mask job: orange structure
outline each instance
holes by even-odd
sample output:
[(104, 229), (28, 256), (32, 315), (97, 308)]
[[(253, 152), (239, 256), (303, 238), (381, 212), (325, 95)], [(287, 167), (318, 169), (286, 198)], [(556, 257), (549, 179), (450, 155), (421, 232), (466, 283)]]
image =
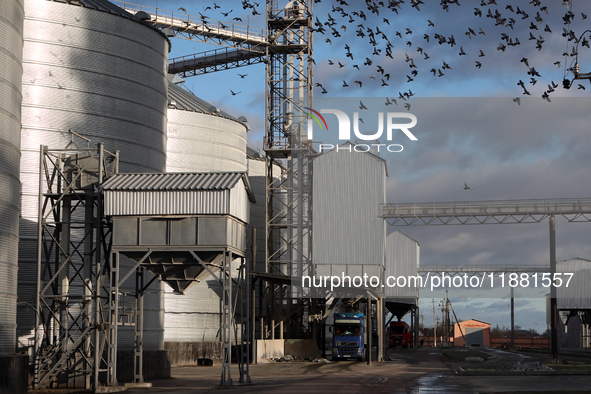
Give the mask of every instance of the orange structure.
[(491, 343), (490, 334), (490, 324), (488, 323), (473, 319), (464, 321), (454, 324), (454, 338), (453, 340), (454, 346), (471, 346), (490, 347)]

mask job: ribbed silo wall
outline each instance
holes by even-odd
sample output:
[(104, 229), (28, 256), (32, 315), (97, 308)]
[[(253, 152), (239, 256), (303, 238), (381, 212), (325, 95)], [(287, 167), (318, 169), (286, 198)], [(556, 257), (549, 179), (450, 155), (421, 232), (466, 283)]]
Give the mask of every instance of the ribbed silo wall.
[(247, 170), (246, 155), (246, 126), (236, 121), (218, 116), (197, 112), (182, 110), (168, 109), (168, 119), (167, 172), (242, 172)]
[[(59, 2), (39, 0), (26, 0), (25, 9), (23, 68), (22, 139), (21, 180), (23, 184), (19, 264), (22, 268), (19, 274), (19, 302), (35, 304), (36, 233), (39, 168), (39, 148), (42, 143), (52, 149), (65, 148), (72, 138), (67, 130), (72, 130), (92, 140), (92, 146), (99, 142), (105, 143), (105, 149), (111, 152), (120, 151), (120, 172), (161, 172), (165, 170), (167, 86), (166, 72), (168, 51), (168, 40), (159, 32), (141, 23), (117, 14)], [(149, 289), (145, 299), (144, 347), (148, 349), (163, 349), (163, 285), (157, 280)], [(18, 315), (18, 335), (29, 335), (34, 327), (34, 315), (31, 308), (23, 308)], [(121, 327), (119, 331), (119, 349), (133, 348), (133, 328)], [(78, 146), (84, 146), (82, 140), (73, 137)], [(129, 267), (129, 263), (122, 262), (122, 268)]]
[(313, 201), (313, 228), (312, 243), (314, 264), (384, 264), (385, 242), (385, 222), (380, 216), (380, 204), (385, 203), (386, 191), (385, 186), (387, 173), (384, 160), (370, 153), (352, 152), (343, 150), (329, 152), (318, 157), (314, 160), (312, 197)]
[[(557, 308), (560, 310), (591, 310), (591, 293), (589, 290), (589, 284), (591, 281), (591, 261), (586, 259), (578, 258), (575, 258), (557, 262), (556, 267), (557, 276), (563, 281), (563, 285), (557, 287)], [(545, 278), (543, 283), (548, 283)], [(558, 278), (554, 283), (559, 283)]]
[(23, 26), (24, 12), (23, 0), (8, 0), (0, 2), (0, 61), (0, 224), (0, 356), (15, 354), (16, 332), (18, 250), (18, 237), (20, 202), (20, 182), (19, 178), (20, 152), (22, 57)]
[[(406, 282), (400, 281), (401, 286), (392, 285), (388, 285), (383, 289), (387, 300), (397, 300), (404, 303), (415, 304), (418, 297), (419, 287), (409, 285), (408, 277), (417, 277), (420, 257), (420, 246), (417, 241), (402, 231), (398, 229), (386, 237), (385, 278), (391, 277), (395, 278), (404, 277)], [(396, 284), (393, 278), (391, 284)]]

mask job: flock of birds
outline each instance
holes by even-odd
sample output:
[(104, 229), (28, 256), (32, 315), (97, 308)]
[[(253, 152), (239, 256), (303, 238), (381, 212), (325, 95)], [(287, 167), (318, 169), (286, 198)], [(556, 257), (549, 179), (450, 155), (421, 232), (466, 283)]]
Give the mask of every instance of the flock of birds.
[[(344, 70), (340, 74), (348, 76), (339, 84), (342, 88), (363, 87), (390, 89), (385, 105), (398, 105), (398, 100), (408, 101), (414, 94), (410, 88), (399, 90), (397, 95), (391, 93), (392, 87), (401, 87), (419, 80), (429, 83), (423, 79), (427, 77), (438, 79), (450, 74), (465, 73), (465, 59), (470, 59), (477, 70), (487, 70), (486, 59), (491, 58), (491, 51), (512, 54), (510, 61), (521, 63), (524, 67), (522, 77), (516, 83), (524, 95), (529, 96), (544, 86), (541, 97), (550, 102), (550, 96), (561, 84), (565, 89), (572, 86), (566, 75), (572, 75), (579, 50), (590, 47), (588, 35), (578, 35), (571, 27), (573, 23), (587, 20), (587, 14), (573, 11), (573, 2), (582, 0), (557, 0), (564, 6), (560, 27), (557, 15), (556, 1), (548, 6), (540, 0), (521, 1), (515, 4), (508, 4), (502, 0), (461, 0), (449, 0), (431, 1), (413, 0), (335, 0), (330, 3), (331, 10), (325, 15), (315, 11), (312, 27), (316, 43), (323, 42), (332, 47), (327, 53), (335, 53), (331, 50), (342, 44), (343, 51), (336, 59), (325, 59), (328, 66)], [(475, 22), (473, 26), (466, 26), (459, 23), (451, 24), (439, 18), (437, 24), (448, 25), (440, 27), (430, 19), (420, 20), (414, 12), (422, 12), (433, 19), (433, 8), (438, 6), (449, 14), (449, 18), (456, 16), (463, 22), (468, 14)], [(550, 45), (555, 58), (552, 67), (564, 68), (562, 80), (538, 83), (549, 70), (548, 57), (534, 55)], [(242, 8), (260, 16), (260, 3), (241, 0)], [(324, 81), (314, 83), (320, 94), (328, 94), (330, 88), (337, 88), (332, 80), (329, 87)], [(204, 12), (218, 10), (223, 17), (229, 18), (234, 10), (222, 11), (218, 4), (204, 7)], [(556, 40), (549, 35), (560, 33), (565, 49), (563, 53), (556, 53)], [(480, 47), (491, 43), (490, 36), (499, 36), (498, 46)], [(528, 53), (543, 63), (534, 64), (526, 57)], [(576, 88), (584, 90), (585, 86), (579, 82)], [(234, 16), (233, 21), (243, 22), (240, 17)], [(407, 73), (399, 66), (405, 64), (408, 68)], [(411, 27), (404, 27), (400, 22), (410, 23)], [(512, 100), (520, 105), (520, 96)], [(208, 17), (199, 13), (204, 23)], [(435, 56), (446, 57), (435, 61)], [(242, 79), (249, 74), (238, 74)], [(232, 95), (241, 93), (230, 90)], [(450, 33), (450, 25), (455, 31)], [(496, 65), (500, 61), (495, 57)], [(355, 73), (359, 77), (351, 77)]]
[[(332, 45), (354, 25), (357, 39), (367, 40), (369, 52), (360, 56), (352, 51), (349, 42), (343, 45), (344, 55), (353, 68), (362, 71), (364, 67), (370, 70), (370, 79), (381, 82), (378, 87), (389, 86), (394, 71), (389, 71), (385, 64), (404, 61), (408, 67), (408, 73), (396, 72), (398, 86), (402, 82), (411, 83), (427, 70), (432, 77), (443, 78), (452, 68), (452, 61), (459, 64), (463, 57), (470, 57), (463, 45), (467, 45), (472, 49), (474, 66), (482, 70), (485, 58), (490, 51), (509, 52), (511, 47), (525, 46), (524, 42), (533, 43), (537, 52), (542, 51), (549, 36), (553, 31), (546, 18), (549, 13), (548, 6), (542, 4), (542, 0), (533, 0), (516, 5), (505, 4), (503, 8), (498, 6), (497, 0), (480, 0), (480, 4), (472, 1), (474, 19), (490, 18), (489, 35), (498, 34), (501, 42), (495, 47), (482, 49), (471, 43), (488, 34), (483, 27), (464, 26), (459, 34), (442, 34), (437, 32), (435, 23), (426, 18), (422, 27), (415, 23), (413, 27), (393, 28), (392, 13), (397, 15), (402, 11), (405, 1), (379, 1), (365, 0), (367, 10), (352, 10), (346, 0), (336, 0), (339, 5), (333, 5), (324, 23), (319, 17), (315, 17), (314, 32), (322, 34), (326, 43)], [(575, 15), (570, 1), (562, 1), (566, 8), (562, 20), (561, 32), (566, 50), (555, 55), (560, 58), (552, 64), (560, 69), (565, 64), (564, 81), (559, 81), (566, 89), (571, 87), (565, 75), (574, 71), (574, 61), (578, 56), (578, 51), (585, 47), (590, 48), (589, 41), (585, 35), (578, 37), (571, 27), (573, 21), (588, 19), (584, 12)], [(527, 77), (521, 79), (516, 83), (522, 90), (523, 95), (531, 95), (531, 87), (537, 84), (542, 75), (525, 55), (519, 61), (525, 66), (524, 73)], [(451, 7), (460, 7), (459, 0), (441, 0), (439, 6), (451, 15), (458, 10)], [(430, 60), (428, 49), (440, 54), (439, 46), (447, 47), (445, 58), (437, 65), (436, 61)], [(550, 96), (560, 85), (551, 80), (540, 95), (549, 102)], [(365, 81), (356, 78), (353, 82), (342, 80), (342, 87), (347, 88), (353, 86), (362, 87)], [(328, 66), (349, 67), (346, 61), (327, 59)], [(419, 0), (409, 0), (410, 6), (420, 12), (425, 3)], [(398, 99), (406, 100), (414, 94), (410, 89), (406, 92), (398, 92)], [(322, 83), (315, 83), (322, 95), (329, 92)], [(386, 105), (396, 102), (396, 98), (386, 98)], [(527, 49), (518, 48), (513, 53), (526, 53)], [(520, 105), (520, 97), (516, 97), (513, 101)], [(585, 89), (584, 84), (578, 83), (578, 89)], [(511, 33), (526, 34), (525, 38)], [(547, 68), (545, 63), (538, 68)], [(414, 34), (413, 29), (422, 31)]]

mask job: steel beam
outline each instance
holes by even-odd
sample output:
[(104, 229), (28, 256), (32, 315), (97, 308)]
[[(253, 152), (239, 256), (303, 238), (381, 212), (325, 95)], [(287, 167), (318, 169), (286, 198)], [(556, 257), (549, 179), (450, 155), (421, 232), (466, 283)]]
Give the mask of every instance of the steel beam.
[(199, 16), (190, 15), (184, 12), (176, 12), (134, 4), (122, 1), (114, 0), (113, 2), (123, 9), (133, 14), (135, 14), (140, 11), (147, 13), (150, 19), (145, 21), (161, 29), (166, 29), (167, 35), (207, 43), (237, 48), (260, 48), (268, 45), (267, 35), (264, 29), (250, 27), (228, 22), (224, 22), (212, 19), (202, 14)]
[(591, 198), (583, 198), (579, 199), (546, 199), (512, 200), (468, 201), (421, 203), (390, 203), (382, 204), (382, 216), (389, 225), (451, 225), (486, 224), (539, 223), (553, 215), (565, 217), (569, 222), (586, 222), (591, 221)]
[(176, 74), (182, 77), (189, 77), (223, 70), (227, 70), (254, 64), (265, 62), (266, 58), (265, 52), (252, 51), (241, 49), (232, 49), (225, 48), (212, 51), (208, 51), (186, 56), (178, 57), (169, 60), (169, 68), (168, 72), (171, 74)]

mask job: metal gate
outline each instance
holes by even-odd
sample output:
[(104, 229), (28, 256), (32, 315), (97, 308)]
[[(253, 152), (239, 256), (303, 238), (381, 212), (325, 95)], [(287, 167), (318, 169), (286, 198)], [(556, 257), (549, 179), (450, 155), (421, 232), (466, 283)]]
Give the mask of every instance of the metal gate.
[(474, 327), (467, 327), (465, 328), (466, 334), (466, 345), (469, 346), (478, 346), (483, 347), (483, 343), (484, 331), (482, 328)]

